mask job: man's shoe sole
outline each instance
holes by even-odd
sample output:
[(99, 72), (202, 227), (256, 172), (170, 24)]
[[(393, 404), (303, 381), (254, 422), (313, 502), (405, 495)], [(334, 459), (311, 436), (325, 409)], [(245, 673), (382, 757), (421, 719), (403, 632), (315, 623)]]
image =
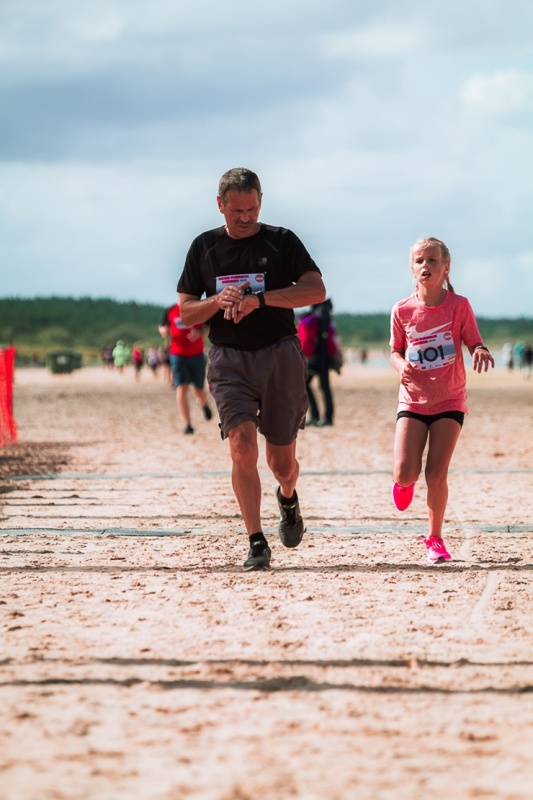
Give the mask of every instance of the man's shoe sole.
[(243, 567), (244, 571), (259, 571), (270, 570), (271, 551), (269, 547), (265, 547), (261, 555), (253, 556), (249, 555), (247, 560), (244, 562)]
[(304, 526), (300, 532), (291, 532), (288, 534), (280, 530), (278, 531), (280, 540), (286, 548), (295, 548), (301, 543), (305, 530)]
[(272, 568), (269, 562), (251, 565), (247, 566), (246, 564), (243, 566), (243, 570), (248, 572), (249, 571), (270, 571)]

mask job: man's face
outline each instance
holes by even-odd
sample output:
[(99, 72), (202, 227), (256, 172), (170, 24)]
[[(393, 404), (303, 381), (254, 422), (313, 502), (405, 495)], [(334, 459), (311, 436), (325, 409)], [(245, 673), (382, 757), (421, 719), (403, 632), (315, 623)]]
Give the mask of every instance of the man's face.
[(261, 205), (261, 197), (255, 189), (248, 193), (231, 190), (226, 193), (225, 202), (218, 196), (217, 201), (220, 212), (224, 215), (228, 235), (232, 238), (238, 239), (248, 237), (254, 235), (259, 228), (258, 221)]

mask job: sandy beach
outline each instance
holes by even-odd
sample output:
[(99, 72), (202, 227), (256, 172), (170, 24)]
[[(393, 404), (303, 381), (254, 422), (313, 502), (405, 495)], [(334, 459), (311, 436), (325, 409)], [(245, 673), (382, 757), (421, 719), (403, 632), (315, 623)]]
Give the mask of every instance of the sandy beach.
[(426, 531), (425, 487), (421, 478), (410, 510), (398, 513), (391, 501), (392, 446), (397, 392), (395, 372), (370, 366), (349, 365), (332, 380), (337, 409), (334, 427), (304, 430), (297, 443), (301, 473), (298, 489), (307, 532), (299, 549), (286, 550), (278, 539), (275, 485), (261, 453), (264, 526), (273, 551), (272, 572), (243, 573), (247, 542), (232, 489), (228, 446), (220, 440), (216, 417), (209, 423), (193, 408), (194, 437), (183, 435), (172, 389), (144, 370), (137, 383), (130, 368), (122, 378), (99, 367), (87, 367), (63, 377), (35, 368), (17, 370), (14, 395), (19, 444), (0, 449), (0, 799), (6, 800), (72, 800), (125, 798), (227, 800), (393, 800), (488, 798), (525, 800), (533, 795), (533, 382), (519, 372), (469, 373), (469, 412), (452, 464), (444, 537), (454, 560), (432, 568), (418, 539)]

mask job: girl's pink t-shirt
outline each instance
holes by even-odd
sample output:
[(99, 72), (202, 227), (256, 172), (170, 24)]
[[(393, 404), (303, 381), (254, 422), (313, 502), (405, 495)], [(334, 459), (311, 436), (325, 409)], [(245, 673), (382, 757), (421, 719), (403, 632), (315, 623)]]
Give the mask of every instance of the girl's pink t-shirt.
[(403, 410), (424, 414), (433, 414), (454, 410), (466, 412), (466, 376), (462, 345), (472, 346), (482, 341), (474, 314), (469, 302), (466, 298), (448, 291), (444, 303), (435, 307), (426, 307), (413, 295), (395, 304), (391, 314), (391, 347), (403, 351), (406, 359), (417, 368), (416, 383), (400, 384), (398, 412)]

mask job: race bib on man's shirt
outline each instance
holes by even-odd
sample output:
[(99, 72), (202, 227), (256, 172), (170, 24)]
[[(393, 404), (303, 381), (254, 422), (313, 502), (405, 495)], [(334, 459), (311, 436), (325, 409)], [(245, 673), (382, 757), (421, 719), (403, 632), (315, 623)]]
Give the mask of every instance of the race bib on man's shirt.
[(250, 283), (250, 292), (264, 291), (265, 287), (265, 273), (243, 273), (235, 275), (230, 275), (218, 276), (216, 279), (216, 294), (220, 293), (222, 289), (229, 285), (239, 285), (246, 281)]
[(454, 363), (456, 359), (456, 353), (452, 335), (451, 322), (425, 331), (417, 331), (416, 326), (407, 330), (408, 344), (406, 355), (407, 360), (414, 366), (422, 370), (438, 369)]

